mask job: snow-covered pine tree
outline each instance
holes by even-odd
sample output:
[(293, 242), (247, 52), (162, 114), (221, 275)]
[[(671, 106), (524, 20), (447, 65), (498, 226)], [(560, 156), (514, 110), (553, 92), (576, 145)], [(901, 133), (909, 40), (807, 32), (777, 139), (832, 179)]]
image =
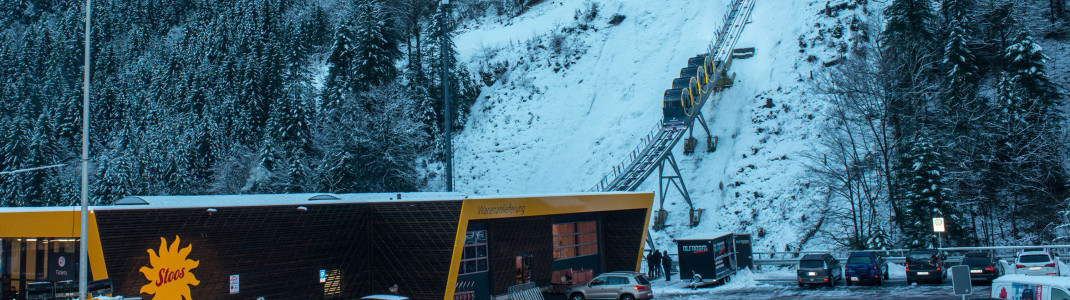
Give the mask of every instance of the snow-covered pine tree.
[(299, 36), (303, 38), (305, 44), (311, 48), (318, 49), (328, 46), (331, 41), (331, 35), (330, 24), (327, 13), (321, 5), (317, 4), (313, 4), (315, 8), (311, 10), (307, 17), (301, 20), (300, 27)]
[[(425, 61), (429, 71), (427, 75), (430, 83), (428, 92), (434, 99), (434, 109), (438, 114), (438, 132), (444, 131), (443, 94), (441, 75), (443, 69), (441, 39), (444, 33), (449, 36), (445, 50), (447, 63), (445, 67), (449, 75), (450, 85), (451, 108), (452, 112), (451, 121), (454, 130), (460, 130), (466, 122), (468, 112), (480, 92), (480, 85), (471, 78), (470, 72), (463, 66), (456, 64), (457, 51), (452, 36), (452, 27), (443, 30), (441, 22), (449, 9), (444, 9), (440, 6), (432, 19), (431, 24), (428, 28), (428, 38)], [(453, 25), (452, 20), (448, 24)]]
[(354, 73), (352, 79), (357, 91), (366, 91), (375, 86), (382, 85), (393, 80), (397, 77), (398, 72), (395, 62), (401, 55), (397, 38), (391, 19), (384, 11), (380, 2), (376, 1), (365, 1), (357, 5), (357, 17), (358, 23), (353, 38), (357, 43), (354, 53), (353, 69)]
[(299, 151), (304, 152), (312, 150), (310, 126), (309, 122), (310, 116), (306, 110), (306, 106), (296, 94), (291, 92), (284, 95), (272, 109), (271, 118), (269, 125), (268, 138), (272, 138), (282, 152), (284, 157), (290, 157)]
[[(19, 115), (15, 115), (5, 121), (4, 132), (0, 132), (3, 136), (4, 145), (0, 145), (0, 166), (3, 166), (5, 171), (15, 170), (27, 167), (26, 161), (30, 158), (30, 143), (33, 126), (25, 119)], [(26, 190), (24, 174), (5, 175), (6, 184), (3, 190), (0, 190), (0, 196), (16, 206), (24, 206), (26, 203), (24, 196)]]
[(195, 126), (196, 130), (193, 135), (185, 152), (188, 153), (187, 160), (187, 171), (192, 182), (192, 188), (200, 190), (207, 188), (208, 184), (212, 182), (213, 178), (215, 165), (217, 161), (217, 154), (214, 150), (214, 143), (217, 143), (215, 135), (215, 123), (208, 118), (204, 118)]
[(1068, 195), (1068, 172), (1064, 163), (1066, 139), (1063, 127), (1066, 123), (1066, 118), (1062, 110), (1064, 96), (1051, 82), (1046, 73), (1045, 62), (1047, 58), (1039, 45), (1035, 43), (1029, 35), (1021, 33), (1005, 51), (1004, 58), (1008, 77), (1001, 81), (998, 89), (1004, 112), (1005, 125), (997, 135), (1007, 141), (1001, 155), (1002, 161), (1012, 173), (1006, 182), (1010, 182), (1017, 210), (1011, 213), (1017, 219), (1014, 229), (1022, 229), (1023, 237), (1036, 241), (1053, 239), (1054, 233), (1050, 221), (1058, 218), (1057, 212), (1050, 208), (1063, 204)]
[(132, 195), (131, 187), (131, 183), (128, 177), (129, 170), (121, 160), (112, 161), (105, 156), (100, 160), (100, 164), (97, 168), (97, 173), (96, 178), (98, 178), (97, 184), (93, 185), (93, 195), (95, 203), (104, 204), (109, 204), (124, 197)]
[(353, 92), (351, 74), (353, 70), (355, 58), (355, 43), (352, 39), (352, 23), (346, 22), (338, 26), (335, 31), (334, 40), (330, 54), (326, 61), (328, 65), (328, 73), (326, 77), (323, 89), (321, 92), (322, 98), (320, 112), (327, 114), (343, 106), (347, 96)]
[[(58, 199), (58, 172), (56, 168), (51, 168), (19, 174), (25, 178), (25, 201), (28, 206), (47, 206), (60, 204), (62, 199)], [(29, 156), (26, 162), (28, 167), (40, 167), (52, 165), (59, 162), (52, 120), (48, 114), (42, 114), (38, 119), (34, 127), (35, 131), (30, 141)]]
[(300, 157), (304, 157), (303, 153), (294, 156), (290, 161), (286, 175), (285, 185), (282, 192), (289, 193), (298, 193), (307, 192), (306, 184), (307, 184), (309, 168)]
[(955, 20), (960, 20), (968, 17), (968, 12), (973, 8), (974, 0), (941, 0), (940, 7), (940, 12), (945, 22), (948, 24)]
[(1034, 41), (1030, 35), (1021, 32), (1012, 44), (1005, 49), (1004, 58), (1006, 62), (1007, 70), (1011, 78), (1012, 83), (1020, 87), (1024, 99), (1033, 99), (1035, 103), (1022, 103), (1033, 108), (1037, 114), (1045, 115), (1058, 109), (1056, 101), (1062, 98), (1061, 94), (1049, 78), (1046, 72), (1045, 62), (1049, 59), (1043, 52), (1042, 47)]
[(904, 230), (904, 236), (909, 239), (906, 244), (914, 246), (933, 246), (937, 244), (936, 236), (931, 229), (931, 219), (937, 217), (944, 217), (948, 226), (955, 226), (947, 229), (949, 233), (956, 232), (957, 236), (949, 237), (949, 240), (961, 239), (965, 234), (958, 228), (962, 227), (964, 220), (959, 214), (957, 208), (946, 198), (947, 190), (944, 183), (943, 164), (943, 154), (924, 136), (920, 135), (910, 143), (909, 151), (903, 154), (905, 163), (910, 166), (907, 172), (902, 173), (906, 186), (904, 193), (908, 206), (906, 211), (910, 226)]
[(963, 106), (968, 102), (972, 102), (976, 94), (976, 85), (978, 69), (975, 58), (967, 44), (968, 36), (961, 19), (952, 21), (944, 50), (943, 64), (947, 71), (943, 93), (943, 108), (949, 116), (960, 115), (968, 116), (971, 114), (962, 114), (962, 109), (970, 109)]

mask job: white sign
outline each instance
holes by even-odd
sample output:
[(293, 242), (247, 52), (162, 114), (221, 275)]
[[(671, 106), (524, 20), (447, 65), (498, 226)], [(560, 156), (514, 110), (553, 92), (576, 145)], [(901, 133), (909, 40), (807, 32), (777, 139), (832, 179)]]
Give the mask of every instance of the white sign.
[(933, 218), (933, 224), (934, 232), (945, 232), (945, 227), (944, 218)]
[(230, 275), (229, 279), (230, 285), (230, 294), (238, 294), (239, 292), (239, 275)]

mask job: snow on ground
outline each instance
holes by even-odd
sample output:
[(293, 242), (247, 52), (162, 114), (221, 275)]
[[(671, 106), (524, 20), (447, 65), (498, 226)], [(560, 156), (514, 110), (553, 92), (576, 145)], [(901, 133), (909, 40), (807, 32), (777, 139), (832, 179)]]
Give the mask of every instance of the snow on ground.
[[(463, 63), (475, 72), (505, 66), (501, 80), (483, 90), (464, 129), (454, 138), (456, 191), (477, 195), (585, 192), (639, 145), (639, 139), (651, 132), (662, 117), (660, 99), (688, 58), (706, 50), (724, 13), (728, 0), (668, 0), (575, 1), (553, 0), (534, 5), (528, 12), (503, 24), (491, 22), (465, 25), (455, 41)], [(653, 233), (659, 248), (675, 252), (671, 238), (704, 231), (731, 231), (754, 234), (756, 251), (794, 249), (817, 220), (815, 212), (823, 200), (807, 182), (804, 155), (813, 149), (824, 121), (819, 114), (824, 107), (811, 90), (810, 71), (818, 72), (822, 63), (842, 54), (836, 51), (851, 33), (831, 38), (831, 27), (858, 11), (848, 10), (833, 19), (819, 15), (825, 2), (809, 1), (758, 1), (737, 47), (756, 47), (755, 57), (734, 61), (730, 71), (736, 75), (734, 86), (712, 97), (703, 111), (713, 136), (720, 137), (717, 151), (707, 154), (701, 129), (694, 133), (700, 141), (695, 154), (684, 156), (679, 145), (674, 151), (695, 207), (705, 210), (702, 222), (695, 228), (688, 227), (688, 206), (674, 189), (667, 193), (664, 208), (670, 212), (669, 229)], [(595, 2), (600, 12), (584, 31), (577, 13), (587, 10)], [(657, 191), (658, 181), (654, 174), (638, 191)], [(626, 17), (616, 26), (607, 23), (615, 13)], [(808, 43), (801, 52), (800, 39)]]
[[(588, 6), (582, 1), (549, 1), (539, 4), (507, 25), (487, 24), (476, 30), (458, 35), (456, 42), (463, 61), (473, 70), (489, 63), (505, 63), (510, 67), (503, 79), (487, 88), (474, 106), (467, 127), (455, 139), (455, 181), (457, 191), (475, 194), (517, 194), (584, 191), (593, 186), (610, 167), (617, 164), (638, 144), (637, 140), (654, 128), (661, 116), (661, 96), (687, 59), (703, 51), (712, 38), (712, 26), (721, 16), (722, 1), (677, 0), (663, 1), (602, 1), (599, 16), (591, 24), (596, 29), (562, 34), (558, 28), (574, 26), (576, 10)], [(565, 34), (562, 54), (574, 53), (568, 57), (552, 52), (553, 38)], [(615, 13), (627, 17), (619, 26), (609, 25), (607, 21)], [(557, 64), (566, 65), (570, 66), (554, 71)]]

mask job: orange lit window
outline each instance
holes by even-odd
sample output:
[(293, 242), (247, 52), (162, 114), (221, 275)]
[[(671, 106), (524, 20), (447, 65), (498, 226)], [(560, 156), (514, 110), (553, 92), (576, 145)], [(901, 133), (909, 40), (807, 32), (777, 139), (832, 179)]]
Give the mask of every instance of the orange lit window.
[(568, 223), (553, 224), (554, 259), (559, 260), (582, 256), (593, 255), (598, 254), (598, 247), (597, 226), (595, 221)]

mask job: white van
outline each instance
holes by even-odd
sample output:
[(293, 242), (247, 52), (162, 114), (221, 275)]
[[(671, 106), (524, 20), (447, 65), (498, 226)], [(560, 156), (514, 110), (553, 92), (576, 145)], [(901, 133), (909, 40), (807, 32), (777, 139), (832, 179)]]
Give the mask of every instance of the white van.
[(1070, 300), (1070, 277), (1044, 276), (1034, 276), (1016, 274), (1001, 276), (993, 281), (991, 287), (991, 298), (1001, 299), (1030, 300)]

